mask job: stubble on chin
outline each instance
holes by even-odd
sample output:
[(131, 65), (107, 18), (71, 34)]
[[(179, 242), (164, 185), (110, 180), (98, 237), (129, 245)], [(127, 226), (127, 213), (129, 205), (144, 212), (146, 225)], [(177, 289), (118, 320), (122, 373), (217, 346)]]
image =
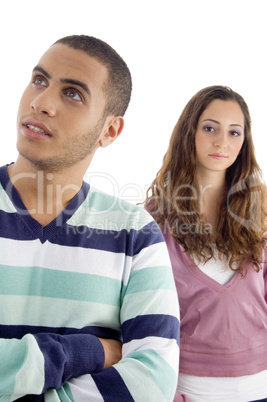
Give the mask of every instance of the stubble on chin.
[(89, 132), (85, 135), (81, 136), (79, 134), (66, 141), (54, 156), (49, 156), (41, 158), (31, 156), (25, 151), (24, 151), (17, 145), (18, 150), (21, 156), (27, 160), (33, 165), (36, 170), (41, 171), (45, 171), (51, 173), (59, 173), (64, 172), (81, 161), (87, 158), (90, 161), (99, 146), (99, 139), (104, 123), (104, 119), (100, 119), (94, 129)]

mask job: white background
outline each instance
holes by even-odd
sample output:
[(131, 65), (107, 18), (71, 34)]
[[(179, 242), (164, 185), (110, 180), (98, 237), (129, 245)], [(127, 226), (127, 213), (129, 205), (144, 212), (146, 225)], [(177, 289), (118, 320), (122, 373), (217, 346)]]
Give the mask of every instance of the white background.
[(1, 27), (1, 94), (0, 98), (1, 120), (0, 165), (16, 160), (16, 116), (20, 97), (30, 78), (32, 69), (49, 46), (63, 36), (75, 34), (88, 34), (108, 42), (126, 61), (131, 71), (133, 80), (133, 93), (131, 102), (125, 117), (126, 123), (123, 133), (114, 144), (107, 148), (98, 150), (86, 177), (93, 185), (135, 203), (144, 200), (146, 189), (156, 175), (166, 151), (172, 130), (184, 106), (194, 93), (206, 86), (217, 84), (229, 86), (244, 97), (250, 108), (256, 155), (265, 176), (267, 172), (266, 141), (267, 45), (266, 0), (131, 0), (57, 0), (35, 1), (18, 0), (0, 3)]

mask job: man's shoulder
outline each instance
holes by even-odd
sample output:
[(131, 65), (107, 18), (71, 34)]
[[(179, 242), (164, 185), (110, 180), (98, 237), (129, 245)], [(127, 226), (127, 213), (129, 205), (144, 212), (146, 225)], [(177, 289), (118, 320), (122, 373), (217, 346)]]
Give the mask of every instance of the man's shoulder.
[(90, 186), (90, 190), (86, 198), (73, 218), (77, 219), (81, 218), (96, 224), (102, 223), (105, 227), (125, 229), (129, 231), (132, 229), (139, 230), (148, 225), (152, 225), (156, 224), (154, 220), (151, 216), (142, 206), (133, 204), (125, 200), (113, 195), (104, 192)]
[(89, 199), (90, 204), (93, 205), (104, 212), (108, 210), (119, 211), (123, 213), (125, 212), (134, 213), (141, 213), (147, 215), (143, 208), (140, 206), (129, 202), (115, 195), (112, 195), (90, 186)]

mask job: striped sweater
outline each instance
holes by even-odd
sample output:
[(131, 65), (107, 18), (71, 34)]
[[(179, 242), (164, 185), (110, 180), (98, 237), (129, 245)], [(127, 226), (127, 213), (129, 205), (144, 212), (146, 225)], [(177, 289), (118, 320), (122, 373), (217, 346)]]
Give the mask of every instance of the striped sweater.
[[(179, 314), (177, 298), (168, 253), (159, 227), (143, 209), (91, 189), (85, 181), (80, 191), (67, 207), (54, 221), (43, 227), (28, 213), (17, 192), (10, 182), (5, 165), (0, 172), (0, 401), (6, 402), (18, 399), (28, 401), (145, 401), (172, 401), (177, 383), (178, 359)], [(104, 352), (98, 337), (123, 340), (122, 361), (109, 368), (103, 370)]]

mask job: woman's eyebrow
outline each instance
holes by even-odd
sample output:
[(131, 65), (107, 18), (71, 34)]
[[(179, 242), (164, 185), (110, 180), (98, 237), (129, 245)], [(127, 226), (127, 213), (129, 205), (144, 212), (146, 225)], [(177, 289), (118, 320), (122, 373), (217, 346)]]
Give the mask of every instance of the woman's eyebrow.
[[(206, 119), (201, 122), (209, 121), (213, 122), (217, 124), (220, 124), (220, 122), (216, 120), (212, 119)], [(238, 126), (242, 128), (243, 128), (243, 126), (237, 123), (232, 123), (234, 124), (230, 124), (230, 126)]]
[(203, 122), (208, 121), (215, 122), (213, 123), (220, 124), (219, 121), (212, 119), (207, 119), (203, 120)]

